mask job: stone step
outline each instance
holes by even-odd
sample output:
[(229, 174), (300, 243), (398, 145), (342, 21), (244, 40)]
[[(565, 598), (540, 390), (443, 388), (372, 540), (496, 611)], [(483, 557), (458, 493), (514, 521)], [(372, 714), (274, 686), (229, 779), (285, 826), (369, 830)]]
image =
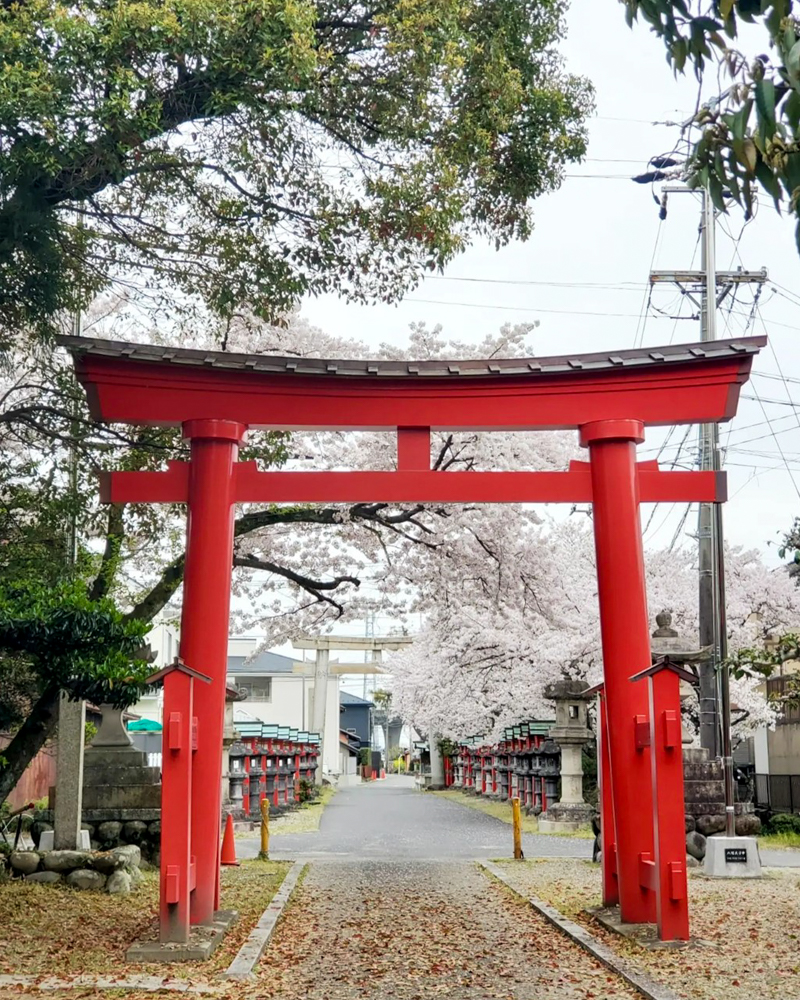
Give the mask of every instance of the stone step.
[(709, 751), (705, 748), (683, 748), (683, 758), (684, 762), (697, 763), (702, 763), (708, 761), (709, 757)]
[(150, 784), (155, 785), (160, 784), (161, 772), (158, 767), (126, 766), (113, 766), (105, 764), (99, 764), (84, 767), (84, 787), (89, 788), (94, 786), (105, 785), (117, 786)]
[(721, 761), (707, 761), (700, 763), (688, 762), (684, 761), (683, 768), (684, 780), (691, 780), (716, 781), (724, 781), (724, 773)]
[[(704, 815), (709, 815), (724, 814), (725, 810), (724, 799), (717, 802), (699, 802), (685, 801), (684, 805), (686, 814), (698, 817)], [(754, 812), (754, 808), (752, 803), (734, 803), (735, 815), (741, 815)]]
[(725, 798), (724, 783), (719, 780), (684, 780), (684, 800), (694, 802), (724, 802)]
[(131, 785), (117, 787), (108, 785), (85, 787), (83, 793), (83, 810), (107, 809), (112, 810), (135, 808), (158, 808), (161, 803), (161, 786), (150, 784)]

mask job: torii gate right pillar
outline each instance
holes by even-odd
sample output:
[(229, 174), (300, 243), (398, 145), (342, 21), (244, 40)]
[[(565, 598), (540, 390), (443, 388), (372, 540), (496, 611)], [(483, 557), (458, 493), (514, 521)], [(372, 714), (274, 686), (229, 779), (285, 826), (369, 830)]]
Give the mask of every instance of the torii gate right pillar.
[(656, 895), (641, 883), (641, 862), (653, 859), (654, 842), (652, 796), (649, 753), (642, 735), (650, 714), (646, 686), (629, 682), (637, 665), (651, 662), (635, 447), (645, 439), (641, 420), (599, 420), (580, 427), (581, 445), (589, 448), (592, 480), (593, 513), (612, 789), (615, 824), (616, 851), (621, 920), (626, 923), (654, 922), (656, 918)]

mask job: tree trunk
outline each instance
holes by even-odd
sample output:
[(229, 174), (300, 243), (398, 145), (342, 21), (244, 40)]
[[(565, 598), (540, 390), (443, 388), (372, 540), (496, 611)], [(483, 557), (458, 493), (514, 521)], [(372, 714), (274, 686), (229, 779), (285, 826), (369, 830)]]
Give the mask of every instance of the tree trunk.
[(30, 763), (54, 731), (58, 717), (59, 691), (58, 686), (49, 686), (42, 694), (32, 708), (30, 713), (8, 746), (1, 752), (6, 761), (0, 768), (0, 804), (6, 800)]

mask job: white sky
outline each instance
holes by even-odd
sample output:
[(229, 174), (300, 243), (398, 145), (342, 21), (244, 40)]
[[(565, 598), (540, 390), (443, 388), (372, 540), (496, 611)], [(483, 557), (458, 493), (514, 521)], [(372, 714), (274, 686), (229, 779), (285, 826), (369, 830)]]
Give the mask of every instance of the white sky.
[[(659, 41), (642, 25), (632, 32), (625, 25), (622, 5), (594, 0), (573, 0), (564, 52), (569, 70), (592, 79), (596, 89), (597, 114), (591, 123), (587, 161), (570, 169), (561, 190), (535, 204), (535, 232), (529, 241), (496, 252), (486, 244), (473, 247), (440, 277), (430, 277), (399, 305), (359, 307), (328, 296), (304, 303), (303, 312), (328, 333), (358, 337), (370, 343), (405, 341), (410, 322), (441, 323), (447, 335), (476, 340), (505, 323), (541, 321), (530, 337), (539, 355), (651, 346), (699, 339), (699, 323), (643, 311), (649, 268), (690, 268), (697, 243), (699, 201), (689, 194), (671, 197), (667, 221), (660, 224), (649, 186), (635, 185), (627, 178), (643, 171), (650, 156), (672, 149), (678, 130), (655, 122), (686, 120), (694, 109), (698, 88), (692, 77), (674, 81)], [(744, 222), (737, 207), (718, 224), (717, 268), (768, 268), (770, 279), (782, 287), (766, 286), (761, 296), (760, 316), (748, 330), (750, 334), (768, 333), (771, 343), (755, 362), (753, 379), (744, 392), (736, 419), (722, 428), (722, 443), (732, 445), (727, 457), (730, 499), (725, 514), (727, 535), (731, 543), (760, 548), (769, 562), (778, 564), (775, 543), (800, 511), (800, 390), (798, 333), (800, 329), (800, 263), (795, 245), (793, 219), (780, 219), (765, 195), (756, 219), (745, 228), (737, 247), (725, 231), (738, 238)], [(679, 527), (685, 505), (660, 505), (646, 534), (646, 545), (667, 546)], [(742, 289), (729, 316), (723, 306), (718, 319), (718, 336), (742, 335), (749, 319), (752, 289)], [(675, 286), (666, 286), (653, 297), (653, 305), (674, 316), (680, 297)], [(661, 461), (674, 458), (686, 428), (675, 429)], [(653, 457), (665, 434), (653, 431), (641, 450)], [(696, 435), (693, 430), (682, 452), (682, 463), (696, 458)], [(693, 531), (697, 519), (692, 511), (682, 531)], [(684, 300), (681, 315), (688, 316), (695, 310)]]

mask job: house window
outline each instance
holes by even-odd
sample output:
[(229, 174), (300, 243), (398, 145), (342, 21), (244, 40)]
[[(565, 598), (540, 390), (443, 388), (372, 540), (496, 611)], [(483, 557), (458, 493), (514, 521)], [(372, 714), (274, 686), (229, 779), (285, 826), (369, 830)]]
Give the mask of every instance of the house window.
[(271, 678), (260, 678), (253, 681), (251, 698), (255, 701), (271, 701)]
[(240, 683), (237, 682), (238, 691), (247, 698), (250, 698), (252, 693), (252, 684)]

